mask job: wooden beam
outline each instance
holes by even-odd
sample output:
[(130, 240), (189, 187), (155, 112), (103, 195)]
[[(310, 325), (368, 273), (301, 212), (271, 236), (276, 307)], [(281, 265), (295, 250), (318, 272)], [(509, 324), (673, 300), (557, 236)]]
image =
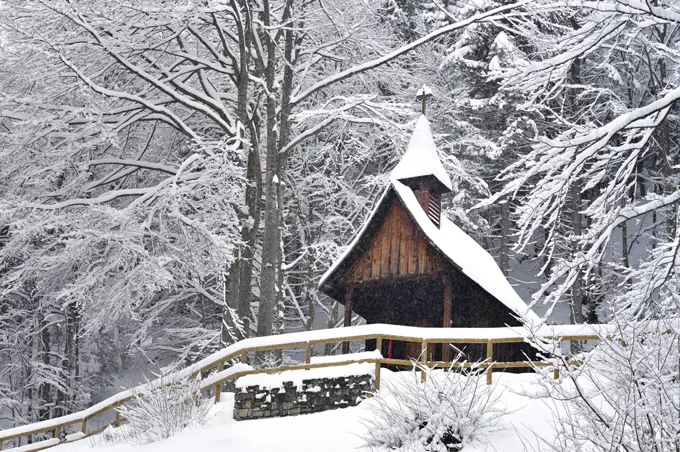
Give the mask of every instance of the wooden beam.
[(421, 350), (420, 359), (422, 367), (421, 370), (421, 382), (426, 382), (426, 369), (427, 363), (429, 359), (428, 354), (428, 343), (425, 338), (421, 343)]
[[(345, 303), (344, 322), (344, 326), (347, 327), (351, 326), (352, 314), (352, 299), (354, 288), (350, 286), (346, 289), (345, 294)], [(343, 342), (342, 349), (342, 353), (345, 354), (349, 353), (349, 344), (351, 344), (347, 341)]]
[(222, 383), (218, 383), (215, 387), (215, 396), (214, 403), (216, 404), (221, 402)]
[(487, 357), (486, 361), (487, 365), (486, 381), (487, 385), (491, 385), (493, 377), (493, 341), (489, 340), (486, 347)]
[[(310, 364), (311, 363), (312, 351), (312, 345), (309, 343), (307, 343), (306, 347), (305, 358), (305, 362), (306, 364)], [(309, 366), (305, 368), (305, 370), (309, 370), (310, 368)]]
[[(444, 288), (443, 293), (443, 327), (448, 328), (452, 326), (452, 289), (451, 278), (449, 274), (443, 276), (443, 284)], [(450, 344), (446, 343), (442, 345), (442, 361), (448, 362), (451, 361), (451, 349)]]
[[(376, 390), (379, 391), (380, 389), (381, 366), (381, 362), (380, 361), (376, 361), (375, 366), (375, 381), (374, 385)], [(382, 355), (382, 336), (381, 338), (380, 336), (376, 338), (376, 350), (378, 350)]]

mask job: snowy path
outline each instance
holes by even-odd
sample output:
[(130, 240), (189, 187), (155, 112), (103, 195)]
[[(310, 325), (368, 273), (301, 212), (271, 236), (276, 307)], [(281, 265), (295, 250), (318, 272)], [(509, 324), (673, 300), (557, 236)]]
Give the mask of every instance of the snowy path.
[[(117, 444), (113, 445), (95, 445), (96, 439), (89, 439), (58, 447), (55, 452), (116, 452), (120, 451), (141, 452), (347, 452), (359, 450), (369, 451), (361, 437), (364, 429), (361, 419), (370, 416), (366, 406), (372, 402), (367, 400), (357, 407), (315, 414), (281, 418), (237, 422), (232, 419), (233, 394), (224, 393), (223, 402), (213, 407), (207, 424), (200, 428), (189, 429), (169, 439), (146, 445)], [(552, 437), (551, 412), (545, 401), (535, 397), (542, 392), (536, 382), (537, 376), (533, 374), (496, 374), (494, 384), (497, 390), (503, 392), (500, 400), (508, 411), (488, 438), (489, 442), (469, 445), (462, 452), (518, 452), (526, 450), (538, 449), (535, 432), (548, 440)], [(385, 387), (389, 387), (389, 381), (399, 378), (399, 374), (384, 371)]]

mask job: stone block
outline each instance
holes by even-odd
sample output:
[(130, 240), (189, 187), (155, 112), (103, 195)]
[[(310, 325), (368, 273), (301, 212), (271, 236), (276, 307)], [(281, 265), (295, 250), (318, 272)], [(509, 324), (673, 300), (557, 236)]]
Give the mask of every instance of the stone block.
[(235, 416), (238, 419), (247, 419), (251, 418), (253, 413), (252, 410), (245, 409), (241, 409), (236, 411)]

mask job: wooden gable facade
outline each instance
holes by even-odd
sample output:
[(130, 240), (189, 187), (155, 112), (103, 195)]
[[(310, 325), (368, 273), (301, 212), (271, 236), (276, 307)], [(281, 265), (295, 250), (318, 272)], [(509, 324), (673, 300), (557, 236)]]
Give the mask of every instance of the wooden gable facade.
[(440, 252), (431, 245), (401, 203), (393, 202), (389, 207), (384, 218), (374, 234), (369, 239), (366, 248), (343, 277), (342, 282), (348, 285), (419, 276), (440, 274), (445, 269), (445, 259)]

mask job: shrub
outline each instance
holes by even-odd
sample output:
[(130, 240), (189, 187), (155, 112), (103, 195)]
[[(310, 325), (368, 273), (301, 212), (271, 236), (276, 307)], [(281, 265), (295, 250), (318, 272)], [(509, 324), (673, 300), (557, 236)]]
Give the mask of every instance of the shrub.
[[(503, 412), (496, 408), (497, 395), (484, 382), (485, 371), (475, 369), (466, 375), (453, 371), (438, 371), (416, 364), (412, 372), (402, 372), (396, 382), (386, 382), (386, 391), (377, 394), (367, 405), (372, 417), (362, 420), (367, 431), (364, 437), (370, 447), (380, 447), (392, 450), (434, 452), (449, 452), (458, 451), (469, 442), (477, 438), (482, 431), (487, 431), (494, 426)], [(420, 383), (420, 375), (417, 369), (426, 373), (426, 383)]]
[(107, 442), (144, 444), (167, 438), (184, 429), (191, 426), (204, 424), (210, 405), (210, 401), (201, 399), (200, 380), (196, 378), (190, 378), (178, 379), (165, 376), (143, 386), (144, 389), (134, 391), (134, 399), (117, 409), (125, 424), (119, 428), (107, 429), (101, 437)]
[(554, 404), (553, 414), (555, 419), (556, 438), (547, 440), (543, 450), (561, 452), (576, 450), (587, 452), (607, 452), (612, 451), (637, 452), (663, 452), (680, 450), (680, 347), (680, 336), (669, 321), (667, 331), (662, 325), (654, 328), (662, 331), (646, 331), (647, 322), (636, 324), (631, 324), (617, 329), (610, 339), (603, 337), (592, 351), (584, 355), (584, 362), (582, 366), (570, 365), (562, 358), (561, 380), (557, 381), (547, 378), (541, 380), (553, 399), (567, 403)]

